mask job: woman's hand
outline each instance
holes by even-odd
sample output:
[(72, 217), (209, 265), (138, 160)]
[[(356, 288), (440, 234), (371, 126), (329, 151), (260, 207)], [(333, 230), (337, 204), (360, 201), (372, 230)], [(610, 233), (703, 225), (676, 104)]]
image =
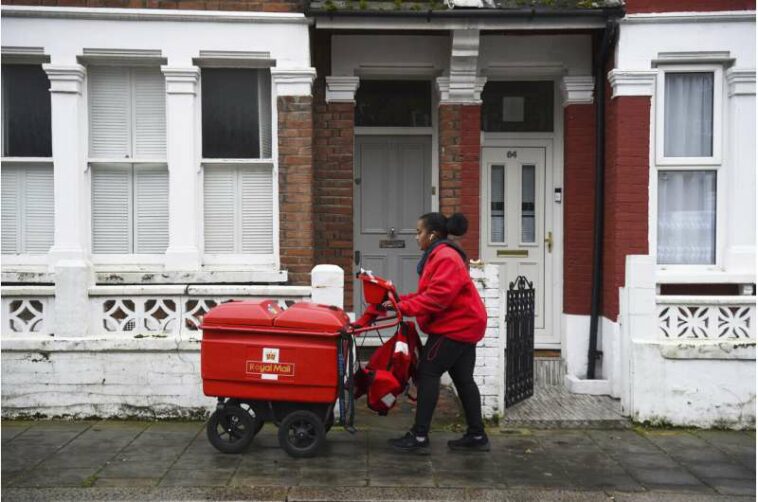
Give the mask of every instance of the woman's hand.
[(392, 301), (387, 300), (381, 304), (382, 309), (386, 310), (387, 311), (395, 311), (395, 306)]

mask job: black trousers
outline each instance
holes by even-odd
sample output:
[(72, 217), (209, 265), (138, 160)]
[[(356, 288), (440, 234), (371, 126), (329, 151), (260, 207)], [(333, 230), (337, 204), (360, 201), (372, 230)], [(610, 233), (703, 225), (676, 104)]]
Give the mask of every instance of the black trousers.
[(465, 343), (456, 341), (443, 336), (429, 335), (422, 352), (417, 371), (416, 379), (418, 391), (415, 423), (412, 430), (417, 436), (426, 436), (429, 432), (432, 416), (439, 397), (440, 378), (446, 371), (450, 374), (463, 406), (468, 427), (467, 433), (477, 435), (485, 434), (482, 419), (480, 394), (478, 387), (473, 378), (476, 355), (476, 344)]

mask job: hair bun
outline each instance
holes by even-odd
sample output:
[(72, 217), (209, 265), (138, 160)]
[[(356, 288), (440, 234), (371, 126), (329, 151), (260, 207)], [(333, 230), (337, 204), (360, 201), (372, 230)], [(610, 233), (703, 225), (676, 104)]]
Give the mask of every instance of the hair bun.
[(467, 232), (468, 228), (468, 221), (466, 217), (461, 213), (455, 213), (447, 219), (446, 226), (448, 233), (457, 236), (462, 236)]

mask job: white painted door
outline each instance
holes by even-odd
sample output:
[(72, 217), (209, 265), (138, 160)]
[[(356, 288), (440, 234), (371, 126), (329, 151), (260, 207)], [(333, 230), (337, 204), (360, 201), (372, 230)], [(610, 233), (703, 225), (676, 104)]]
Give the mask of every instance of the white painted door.
[(487, 147), (483, 149), (482, 162), (483, 255), (486, 262), (499, 264), (502, 294), (520, 274), (533, 282), (535, 289), (535, 346), (554, 346), (560, 342), (558, 330), (553, 327), (552, 302), (551, 254), (553, 250), (553, 234), (548, 187), (552, 187), (551, 171), (546, 169), (546, 148), (536, 147)]
[[(418, 281), (416, 266), (421, 254), (415, 242), (416, 223), (419, 216), (431, 210), (431, 138), (427, 136), (358, 136), (355, 143), (354, 196), (354, 229), (355, 269), (364, 268), (393, 281), (401, 294), (415, 291)], [(356, 312), (363, 311), (362, 293), (356, 288), (354, 302)]]

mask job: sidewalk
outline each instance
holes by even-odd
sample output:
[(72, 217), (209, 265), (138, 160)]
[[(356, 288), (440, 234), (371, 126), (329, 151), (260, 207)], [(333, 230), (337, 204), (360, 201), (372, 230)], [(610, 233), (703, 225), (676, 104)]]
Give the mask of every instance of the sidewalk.
[(328, 435), (327, 445), (318, 458), (294, 460), (278, 448), (275, 427), (266, 425), (249, 450), (241, 455), (223, 455), (211, 447), (205, 436), (204, 424), (197, 422), (81, 421), (2, 422), (2, 500), (384, 500), (625, 500), (688, 500), (755, 500), (755, 432), (660, 430), (546, 430), (490, 431), (493, 449), (490, 453), (456, 453), (448, 451), (445, 442), (459, 435), (438, 422), (432, 437), (432, 456), (424, 457), (395, 454), (385, 442), (407, 426), (407, 412), (388, 418), (370, 418), (361, 413), (362, 429), (353, 436), (337, 427)]

